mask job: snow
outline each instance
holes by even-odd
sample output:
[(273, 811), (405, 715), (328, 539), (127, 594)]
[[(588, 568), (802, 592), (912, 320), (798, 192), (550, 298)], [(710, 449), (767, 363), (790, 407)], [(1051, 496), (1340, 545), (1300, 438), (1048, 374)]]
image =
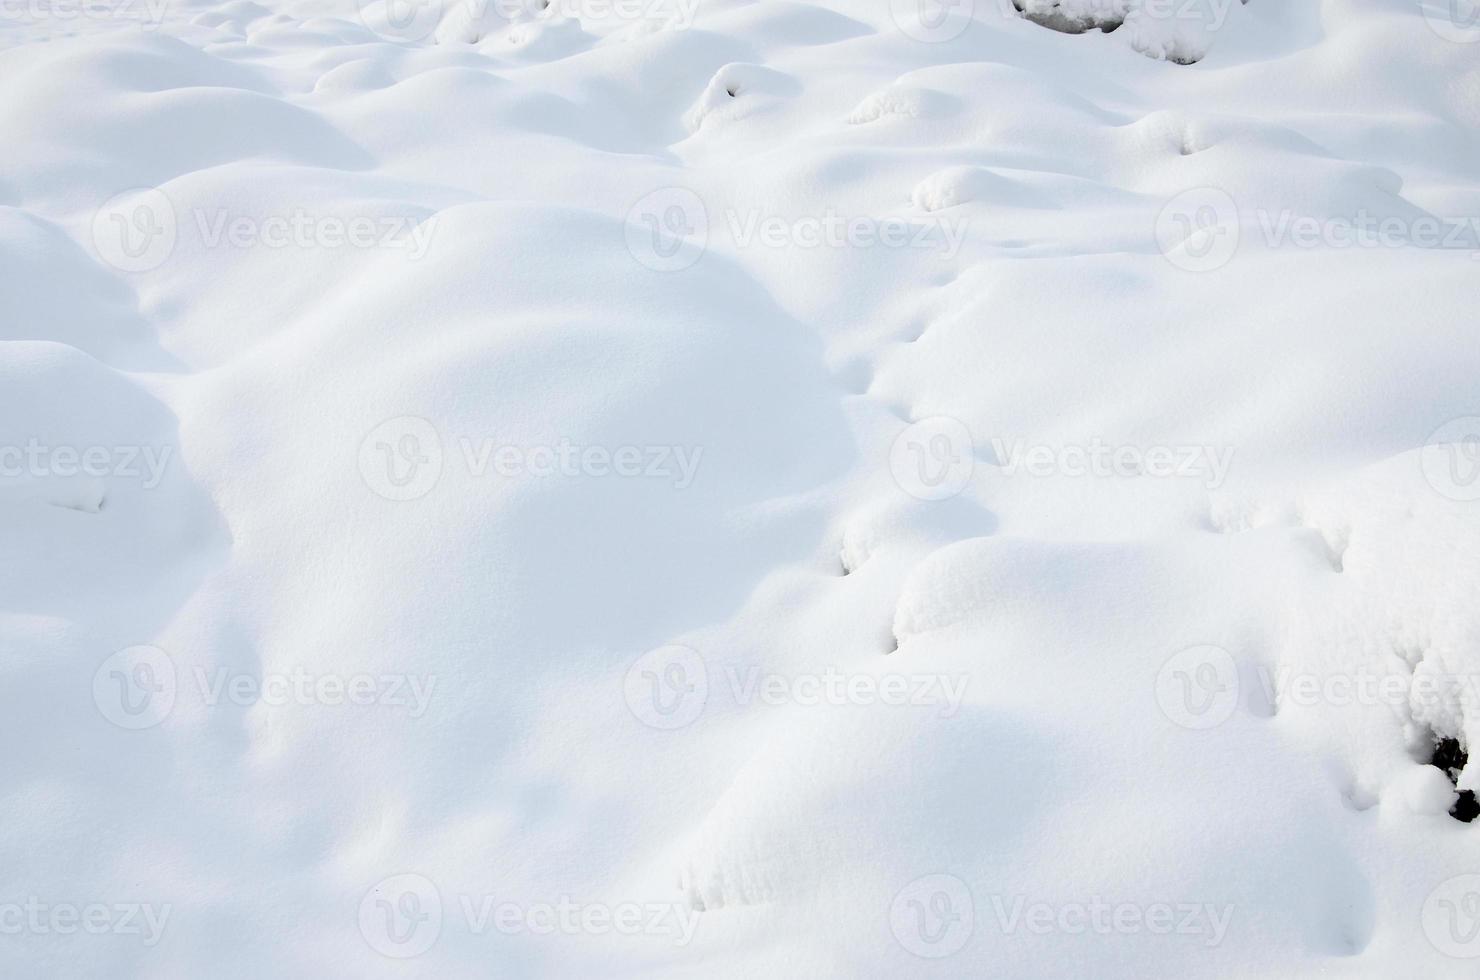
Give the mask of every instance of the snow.
[(0, 574), (0, 728), (11, 748), (0, 784), (0, 973), (25, 977), (766, 976), (1471, 976), (1480, 951), (1479, 831), (1449, 815), (1480, 775), (1428, 766), (1438, 739), (1480, 745), (1480, 265), (1480, 30), (1464, 0), (967, 0), (954, 4), (844, 0), (263, 0), (17, 0), (0, 11), (0, 527), (11, 553)]

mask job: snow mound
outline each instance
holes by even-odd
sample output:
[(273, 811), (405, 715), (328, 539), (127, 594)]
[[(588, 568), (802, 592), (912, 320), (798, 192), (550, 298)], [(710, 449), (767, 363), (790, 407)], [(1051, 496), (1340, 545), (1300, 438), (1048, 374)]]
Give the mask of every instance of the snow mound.
[(1028, 20), (1061, 33), (1080, 34), (1093, 30), (1121, 34), (1134, 50), (1153, 58), (1185, 65), (1194, 64), (1205, 57), (1236, 6), (1244, 4), (1248, 0), (1181, 0), (1173, 4), (1156, 0), (1012, 0), (1016, 9)]

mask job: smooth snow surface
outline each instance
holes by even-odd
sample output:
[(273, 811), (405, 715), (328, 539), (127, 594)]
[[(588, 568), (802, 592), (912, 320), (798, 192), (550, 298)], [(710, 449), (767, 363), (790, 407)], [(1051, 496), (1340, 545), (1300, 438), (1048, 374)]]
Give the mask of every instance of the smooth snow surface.
[(1480, 765), (1428, 766), (1438, 741), (1480, 746), (1480, 10), (1457, 0), (0, 0), (0, 672), (0, 976), (21, 978), (714, 977), (1472, 977), (1480, 966), (1480, 827), (1449, 816), (1480, 783)]

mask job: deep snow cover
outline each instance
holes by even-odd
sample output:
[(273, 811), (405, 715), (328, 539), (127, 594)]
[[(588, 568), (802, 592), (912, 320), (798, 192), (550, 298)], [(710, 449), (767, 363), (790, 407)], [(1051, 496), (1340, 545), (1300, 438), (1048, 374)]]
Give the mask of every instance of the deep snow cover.
[(0, 501), (4, 766), (0, 789), (0, 973), (7, 977), (1471, 977), (1480, 966), (1480, 825), (1464, 822), (1480, 777), (1480, 445), (1480, 7), (1470, 0), (116, 0), (0, 0)]

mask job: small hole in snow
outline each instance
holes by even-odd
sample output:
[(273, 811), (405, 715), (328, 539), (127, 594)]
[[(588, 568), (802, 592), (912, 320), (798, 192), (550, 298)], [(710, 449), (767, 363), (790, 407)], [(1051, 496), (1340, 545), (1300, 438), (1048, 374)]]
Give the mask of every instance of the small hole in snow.
[[(1434, 751), (1430, 764), (1442, 770), (1452, 783), (1457, 783), (1458, 777), (1468, 763), (1467, 753), (1456, 738), (1436, 738)], [(1462, 790), (1459, 794), (1459, 798), (1449, 811), (1451, 816), (1458, 820), (1468, 823), (1474, 821), (1480, 814), (1480, 804), (1473, 790)]]
[(1434, 751), (1431, 760), (1431, 764), (1445, 771), (1451, 782), (1456, 782), (1460, 772), (1467, 763), (1467, 754), (1456, 738), (1442, 738), (1436, 737)]
[(727, 93), (731, 98), (736, 97), (737, 93), (737, 86), (731, 86), (726, 89)]

